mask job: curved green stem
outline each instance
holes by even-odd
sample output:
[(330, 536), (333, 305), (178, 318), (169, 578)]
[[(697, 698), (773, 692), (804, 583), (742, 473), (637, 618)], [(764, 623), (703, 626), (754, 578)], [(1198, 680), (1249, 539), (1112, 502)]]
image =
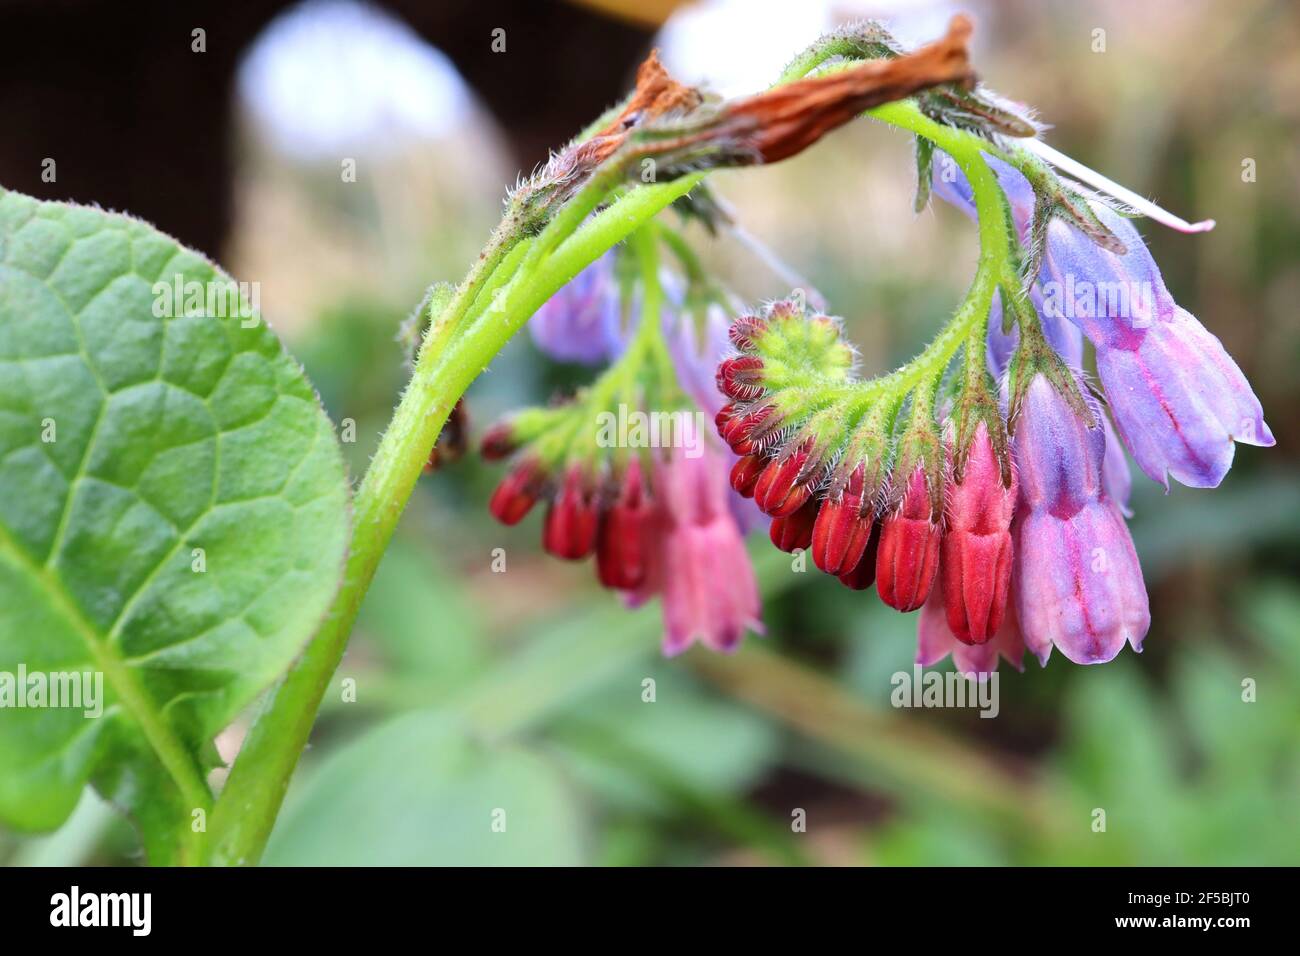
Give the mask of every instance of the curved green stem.
[[(353, 539), (343, 581), (319, 632), (265, 703), (248, 736), (213, 811), (205, 855), (208, 863), (253, 864), (259, 859), (329, 683), (341, 659), (360, 606), (429, 453), (453, 406), (506, 342), (545, 301), (586, 266), (690, 190), (703, 178), (703, 172), (627, 190), (601, 212), (591, 215), (622, 187), (624, 170), (612, 163), (556, 212), (539, 236), (524, 238), (528, 228), (515, 210), (503, 223), (426, 335), (411, 379), (354, 499)], [(974, 325), (987, 317), (987, 303), (1009, 258), (995, 179), (978, 154), (986, 147), (976, 136), (933, 123), (908, 102), (879, 107), (870, 114), (934, 140), (963, 167), (974, 188), (980, 213), (981, 262), (971, 294), (953, 321), (914, 362), (879, 381), (910, 388), (946, 365)], [(817, 63), (800, 64), (805, 72)]]
[(866, 115), (926, 138), (945, 151), (962, 170), (973, 190), (979, 224), (980, 252), (976, 273), (968, 292), (952, 318), (917, 356), (891, 373), (863, 382), (818, 387), (817, 391), (825, 403), (874, 400), (882, 395), (904, 395), (926, 382), (937, 381), (962, 346), (973, 342), (970, 354), (979, 354), (982, 369), (984, 342), (993, 295), (1001, 287), (1018, 289), (1014, 250), (1008, 231), (1002, 189), (983, 156), (991, 144), (972, 133), (939, 124), (922, 114), (913, 100), (892, 102), (871, 110)]
[[(612, 176), (581, 191), (521, 253), (511, 254), (522, 239), (499, 232), (434, 325), (419, 353), (415, 371), (355, 497), (352, 545), (342, 585), (318, 633), (266, 702), (242, 748), (212, 814), (206, 857), (210, 863), (230, 865), (256, 864), (269, 836), (293, 771), (309, 737), (319, 706), (341, 659), (361, 603), (435, 440), (455, 403), (506, 342), (537, 308), (580, 270), (693, 187), (700, 176), (638, 187), (577, 228), (605, 197), (598, 189), (612, 187)], [(493, 274), (504, 264), (518, 265), (508, 282)], [(475, 310), (481, 291), (493, 288), (492, 301)]]

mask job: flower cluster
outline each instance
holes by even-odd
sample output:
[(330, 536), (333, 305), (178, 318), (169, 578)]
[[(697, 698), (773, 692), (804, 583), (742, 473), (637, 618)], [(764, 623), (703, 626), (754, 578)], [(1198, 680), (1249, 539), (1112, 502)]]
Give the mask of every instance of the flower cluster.
[[(594, 556), (597, 579), (634, 607), (659, 594), (663, 600), (665, 654), (678, 654), (697, 640), (716, 651), (734, 650), (747, 629), (761, 630), (757, 584), (743, 542), (749, 507), (727, 489), (728, 454), (702, 423), (716, 406), (708, 384), (718, 355), (725, 347), (726, 318), (715, 308), (706, 310), (704, 344), (700, 343), (689, 311), (672, 302), (659, 317), (641, 316), (653, 326), (631, 339), (621, 333), (619, 317), (628, 297), (619, 293), (612, 253), (594, 263), (557, 294), (533, 320), (533, 340), (554, 358), (592, 363), (618, 357), (597, 383), (561, 406), (523, 411), (491, 427), (482, 440), (482, 455), (490, 461), (513, 457), (510, 469), (491, 497), (490, 512), (505, 525), (518, 524), (540, 501), (546, 505), (541, 544), (550, 555), (573, 562)], [(721, 580), (714, 571), (720, 564), (730, 570)]]
[[(839, 321), (823, 315), (807, 315), (797, 300), (773, 302), (759, 315), (739, 318), (729, 332), (737, 354), (722, 361), (717, 372), (718, 389), (731, 400), (717, 415), (718, 432), (740, 457), (731, 473), (732, 487), (771, 517), (770, 536), (776, 546), (786, 551), (809, 550), (816, 567), (857, 591), (875, 586), (881, 601), (901, 611), (914, 611), (929, 602), (942, 611), (943, 634), (931, 627), (932, 646), (941, 635), (961, 659), (967, 647), (983, 647), (1004, 631), (1012, 566), (1011, 524), (1017, 501), (1017, 479), (1007, 457), (1000, 425), (981, 420), (960, 457), (954, 454), (955, 429), (943, 429), (933, 410), (932, 395), (917, 394), (904, 415), (892, 394), (850, 379), (854, 353), (842, 339)], [(1012, 657), (1014, 640), (1005, 649)]]
[[(1063, 221), (1053, 220), (1047, 225), (1041, 267), (1031, 294), (1045, 332), (1067, 363), (1079, 367), (1085, 336), (1095, 349), (1097, 374), (1123, 444), (1146, 476), (1168, 487), (1168, 476), (1190, 487), (1217, 487), (1232, 465), (1235, 442), (1264, 446), (1275, 444), (1259, 402), (1240, 369), (1215, 336), (1175, 301), (1132, 221), (1099, 202), (1091, 202), (1091, 212), (1121, 242), (1123, 255), (1103, 247)], [(1023, 174), (995, 157), (986, 157), (1007, 197), (1020, 236), (1029, 236), (1036, 192)], [(969, 182), (950, 162), (936, 166), (933, 192), (975, 217), (975, 206)], [(990, 361), (1003, 368), (1016, 340), (1000, 334), (999, 323), (991, 323)]]
[[(1218, 341), (1175, 305), (1161, 282), (1147, 321), (1129, 322), (1076, 305), (1080, 328), (1097, 345), (1099, 370), (1119, 433), (1083, 377), (1080, 329), (1046, 309), (1043, 288), (1033, 290), (1036, 321), (1008, 334), (993, 320), (984, 361), (1001, 382), (1000, 399), (988, 394), (991, 377), (970, 375), (941, 402), (923, 385), (898, 399), (913, 383), (899, 373), (870, 383), (852, 380), (853, 353), (834, 318), (806, 314), (799, 301), (784, 300), (735, 321), (729, 333), (735, 351), (718, 366), (717, 385), (730, 402), (717, 415), (718, 432), (740, 457), (731, 472), (732, 487), (771, 517), (770, 538), (782, 550), (808, 549), (817, 567), (855, 590), (875, 585), (881, 601), (903, 612), (924, 607), (919, 620), (918, 662), (931, 665), (951, 652), (960, 671), (977, 675), (994, 670), (1000, 655), (1018, 666), (1026, 646), (1045, 664), (1054, 646), (1077, 664), (1110, 661), (1126, 642), (1139, 651), (1149, 624), (1148, 595), (1125, 519), (1129, 482), (1121, 439), (1152, 478), (1163, 479), (1165, 470), (1191, 484), (1216, 484), (1231, 461), (1232, 440), (1272, 443), (1253, 393)], [(1106, 281), (1099, 267), (1136, 269), (1158, 284), (1160, 275), (1130, 225), (1104, 208), (1098, 210), (1130, 250), (1123, 256), (1096, 250), (1089, 241), (1054, 229), (1043, 272), (1059, 276), (1064, 264), (1090, 266), (1089, 281)]]
[[(959, 672), (984, 676), (1004, 657), (1019, 668), (1026, 647), (1045, 664), (1054, 647), (1077, 664), (1110, 661), (1127, 644), (1139, 652), (1151, 621), (1145, 584), (1129, 530), (1130, 455), (1144, 474), (1164, 485), (1218, 486), (1231, 466), (1236, 442), (1273, 445), (1259, 402), (1223, 345), (1174, 300), (1132, 222), (1077, 184), (1060, 178), (1049, 162), (1098, 185), (1156, 220), (1192, 232), (1213, 225), (1186, 223), (1057, 153), (1037, 138), (1039, 127), (1019, 109), (979, 87), (945, 85), (873, 113), (917, 134), (918, 207), (936, 194), (979, 221), (981, 253), (972, 289), (953, 317), (918, 357), (885, 376), (861, 381), (839, 320), (812, 310), (799, 294), (726, 324), (708, 278), (680, 236), (648, 223), (631, 233), (627, 251), (598, 260), (542, 308), (531, 325), (537, 345), (562, 360), (613, 364), (569, 405), (522, 413), (488, 433), (483, 453), (515, 460), (491, 502), (496, 518), (511, 525), (545, 499), (545, 550), (572, 561), (594, 555), (599, 579), (634, 603), (661, 593), (665, 610), (665, 649), (673, 654), (695, 641), (728, 650), (758, 621), (758, 592), (741, 542), (751, 518), (766, 514), (772, 543), (786, 552), (808, 552), (817, 567), (854, 591), (874, 587), (883, 603), (901, 611), (918, 611), (918, 661), (928, 666), (951, 654)], [(826, 91), (841, 73), (858, 82), (903, 56), (886, 32), (872, 26), (828, 38), (791, 66), (810, 71), (831, 56), (872, 62), (819, 76), (794, 92)], [(592, 432), (615, 405), (622, 412), (711, 414), (724, 447), (695, 427), (680, 428), (684, 442), (596, 441)], [(706, 168), (718, 123), (708, 115), (697, 125), (677, 124), (635, 142), (681, 161), (671, 171)], [(804, 104), (790, 109), (806, 123), (752, 137), (743, 161), (781, 159), (783, 142), (805, 144), (825, 130)], [(774, 96), (740, 104), (716, 116), (762, 131), (794, 86)], [(735, 222), (703, 189), (680, 210), (713, 228)], [(655, 252), (661, 240), (681, 259), (689, 281), (680, 295), (665, 281)], [(1085, 372), (1085, 346), (1095, 355), (1096, 383)], [(821, 118), (841, 122), (839, 106)]]

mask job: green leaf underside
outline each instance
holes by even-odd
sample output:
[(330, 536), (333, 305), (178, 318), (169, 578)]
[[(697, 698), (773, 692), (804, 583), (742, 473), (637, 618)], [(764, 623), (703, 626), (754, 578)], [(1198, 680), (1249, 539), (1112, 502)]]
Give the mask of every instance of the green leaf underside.
[(349, 866), (471, 865), (562, 866), (580, 863), (583, 834), (581, 802), (552, 762), (521, 747), (480, 740), (450, 714), (425, 712), (402, 716), (377, 727), (331, 755), (290, 799), (267, 847), (264, 866), (344, 865)]
[[(136, 815), (144, 833), (208, 801), (203, 772), (211, 766), (211, 739), (289, 666), (315, 629), (339, 583), (348, 535), (347, 481), (333, 430), (303, 373), (262, 320), (245, 329), (238, 314), (211, 318), (179, 301), (172, 317), (155, 317), (155, 282), (231, 282), (210, 263), (140, 221), (90, 208), (43, 202), (0, 190), (0, 672), (103, 672), (104, 715), (93, 720), (77, 709), (0, 708), (0, 819), (22, 829), (50, 829), (69, 816), (87, 780)], [(206, 570), (195, 571), (196, 549)]]

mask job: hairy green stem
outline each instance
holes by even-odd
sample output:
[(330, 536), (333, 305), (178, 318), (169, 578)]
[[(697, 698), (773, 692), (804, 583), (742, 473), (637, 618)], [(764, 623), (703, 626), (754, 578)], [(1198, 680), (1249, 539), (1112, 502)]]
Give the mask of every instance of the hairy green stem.
[[(353, 538), (342, 585), (319, 631), (261, 709), (212, 813), (204, 858), (213, 864), (256, 864), (269, 836), (292, 773), (305, 746), (321, 702), (342, 656), (361, 603), (432, 447), (453, 406), (511, 336), (552, 295), (582, 269), (693, 188), (705, 175), (699, 172), (669, 182), (635, 187), (592, 216), (623, 183), (623, 168), (611, 164), (564, 205), (536, 238), (524, 239), (524, 225), (509, 215), (441, 314), (433, 320), (406, 390), (354, 499)], [(1000, 215), (985, 214), (1000, 201), (995, 178), (978, 154), (984, 147), (976, 136), (933, 123), (907, 101), (871, 110), (873, 116), (932, 139), (959, 162), (973, 185), (980, 213), (981, 265), (966, 306), (916, 361), (879, 381), (900, 389), (911, 388), (945, 365), (981, 317), (977, 304), (990, 298), (1009, 253)]]
[[(506, 342), (541, 304), (587, 265), (693, 187), (700, 177), (690, 176), (669, 183), (640, 186), (576, 229), (604, 198), (588, 188), (561, 210), (523, 254), (513, 277), (502, 287), (492, 273), (504, 262), (516, 261), (506, 241), (482, 255), (443, 314), (434, 322), (402, 399), (354, 498), (353, 537), (343, 583), (319, 631), (262, 708), (242, 748), (212, 815), (207, 851), (207, 862), (228, 865), (256, 864), (269, 836), (293, 771), (306, 744), (323, 696), (343, 655), (352, 626), (384, 552), (436, 438), (455, 403)], [(495, 287), (494, 301), (462, 323), (481, 290)], [(457, 335), (443, 335), (445, 328), (456, 329)]]

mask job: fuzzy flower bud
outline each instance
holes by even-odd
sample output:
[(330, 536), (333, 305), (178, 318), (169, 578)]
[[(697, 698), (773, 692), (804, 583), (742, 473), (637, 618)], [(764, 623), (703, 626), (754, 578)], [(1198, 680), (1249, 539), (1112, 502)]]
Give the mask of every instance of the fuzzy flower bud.
[(543, 547), (549, 553), (565, 560), (580, 560), (590, 555), (595, 547), (600, 515), (591, 483), (582, 465), (572, 465), (566, 471), (559, 491), (551, 503), (546, 515), (543, 532)]
[(767, 514), (773, 517), (783, 517), (793, 513), (809, 500), (816, 485), (817, 471), (817, 461), (812, 440), (806, 440), (771, 459), (760, 474), (754, 488), (754, 502)]
[(489, 502), (489, 510), (498, 521), (508, 526), (516, 524), (527, 515), (542, 493), (548, 476), (538, 462), (532, 459), (526, 459), (513, 466), (494, 491)]
[(771, 524), (769, 533), (772, 543), (781, 550), (790, 553), (799, 550), (807, 550), (813, 542), (813, 531), (818, 512), (818, 502), (809, 500), (791, 514), (775, 518)]
[(730, 481), (733, 488), (737, 493), (746, 498), (750, 498), (754, 496), (756, 484), (766, 464), (763, 458), (757, 455), (747, 455), (736, 459), (730, 474)]
[(1016, 478), (1013, 471), (1010, 487), (1003, 484), (1002, 470), (984, 421), (979, 422), (961, 474), (950, 487), (947, 508), (947, 526), (941, 548), (944, 601), (949, 629), (958, 640), (970, 644), (981, 644), (992, 638), (1001, 625), (1009, 593), (1013, 547), (1010, 528), (1017, 501)]
[(924, 604), (930, 592), (938, 566), (941, 535), (940, 512), (935, 510), (924, 465), (918, 464), (907, 477), (900, 500), (895, 509), (882, 519), (875, 576), (878, 593), (884, 603), (900, 611), (912, 611)]
[(862, 591), (869, 589), (874, 582), (878, 560), (878, 552), (880, 524), (876, 522), (871, 526), (866, 546), (861, 557), (855, 566), (838, 575), (838, 580), (845, 586), (853, 590)]
[(639, 459), (634, 456), (628, 463), (617, 497), (601, 521), (597, 537), (596, 554), (597, 574), (602, 586), (620, 590), (635, 590), (645, 582), (649, 557), (650, 522), (654, 520), (654, 510), (644, 487)]
[(842, 490), (828, 497), (820, 506), (813, 528), (812, 554), (815, 565), (825, 573), (838, 576), (852, 572), (861, 560), (870, 538), (874, 519), (870, 490), (865, 487), (865, 466), (859, 463), (852, 471)]
[(516, 451), (518, 446), (515, 436), (514, 423), (508, 420), (504, 420), (491, 425), (483, 436), (480, 446), (480, 453), (485, 461), (497, 461), (505, 459)]
[(766, 391), (763, 381), (764, 361), (757, 356), (744, 355), (723, 360), (718, 367), (717, 376), (717, 388), (726, 396), (736, 401), (749, 401), (759, 397)]

